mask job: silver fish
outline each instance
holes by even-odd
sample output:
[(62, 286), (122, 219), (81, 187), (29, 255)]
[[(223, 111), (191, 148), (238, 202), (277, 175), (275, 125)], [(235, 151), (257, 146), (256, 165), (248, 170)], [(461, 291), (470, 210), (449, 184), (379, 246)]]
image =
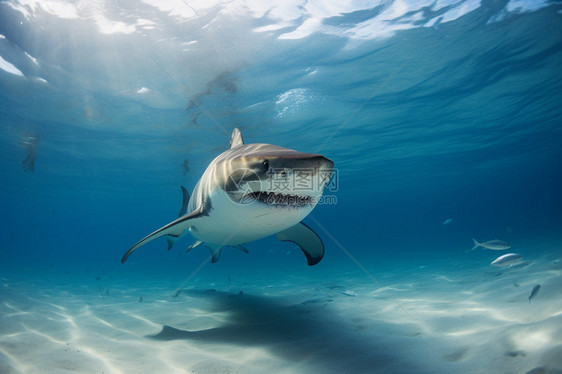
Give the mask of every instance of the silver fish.
[(496, 266), (511, 266), (517, 264), (521, 261), (523, 257), (521, 255), (514, 253), (509, 253), (496, 258), (493, 262), (492, 260), (491, 265)]
[(528, 300), (529, 298), (529, 305), (530, 303), (532, 298), (533, 298), (537, 295), (541, 288), (541, 286), (542, 285), (538, 284), (534, 286), (530, 294)]
[(472, 249), (471, 250), (478, 248), (476, 247), (480, 247), (492, 250), (504, 250), (508, 249), (512, 246), (511, 245), (503, 241), (497, 239), (484, 242), (480, 243), (475, 239), (473, 238), (474, 245)]

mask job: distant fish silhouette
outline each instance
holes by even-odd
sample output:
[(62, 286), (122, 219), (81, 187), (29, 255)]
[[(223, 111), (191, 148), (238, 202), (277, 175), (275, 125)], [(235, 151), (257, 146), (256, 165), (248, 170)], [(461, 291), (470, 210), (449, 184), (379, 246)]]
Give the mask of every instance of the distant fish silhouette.
[(542, 285), (538, 284), (534, 286), (530, 294), (528, 300), (529, 298), (529, 305), (530, 303), (532, 298), (533, 298), (537, 295), (541, 288), (541, 286)]
[(23, 137), (20, 141), (20, 145), (25, 149), (27, 153), (25, 159), (21, 162), (23, 170), (27, 172), (33, 172), (35, 164), (36, 156), (36, 149), (40, 140), (39, 135), (28, 135)]
[(504, 255), (503, 255), (491, 262), (491, 265), (496, 266), (511, 266), (517, 264), (521, 261), (523, 257), (522, 256), (515, 253), (509, 253)]
[(442, 223), (443, 226), (446, 225), (450, 224), (453, 220), (452, 218), (449, 218), (444, 221)]
[(511, 245), (503, 241), (497, 239), (484, 242), (480, 243), (475, 239), (473, 238), (474, 245), (472, 249), (471, 250), (478, 248), (476, 247), (480, 247), (492, 250), (504, 250), (508, 249), (512, 246)]

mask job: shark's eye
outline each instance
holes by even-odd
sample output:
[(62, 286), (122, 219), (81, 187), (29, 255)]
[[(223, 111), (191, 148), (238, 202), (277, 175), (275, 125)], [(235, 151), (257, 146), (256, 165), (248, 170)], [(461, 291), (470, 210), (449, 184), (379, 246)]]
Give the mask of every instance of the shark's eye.
[(264, 160), (262, 164), (265, 171), (266, 169), (266, 171), (269, 170), (269, 162), (268, 160)]

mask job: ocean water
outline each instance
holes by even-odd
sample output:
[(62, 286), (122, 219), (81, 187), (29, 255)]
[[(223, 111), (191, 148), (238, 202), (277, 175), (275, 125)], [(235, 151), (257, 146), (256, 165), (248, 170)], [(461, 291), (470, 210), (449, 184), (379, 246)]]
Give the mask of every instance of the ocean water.
[[(301, 1), (70, 1), (2, 0), (0, 6), (0, 373), (447, 373), (562, 373), (562, 5), (556, 1)], [(188, 233), (168, 253), (164, 238), (145, 245), (121, 265), (121, 256), (138, 240), (176, 218), (182, 202), (180, 185), (191, 191), (212, 159), (228, 148), (232, 129), (239, 127), (246, 143), (266, 143), (323, 155), (334, 161), (336, 170), (322, 203), (304, 220), (323, 240), (326, 254), (320, 263), (310, 267), (298, 246), (271, 237), (246, 244), (249, 254), (227, 247), (215, 264), (203, 246), (184, 253), (193, 240)], [(509, 250), (473, 249), (473, 238), (481, 242), (497, 239), (509, 243)], [(492, 266), (490, 262), (509, 252), (523, 257), (513, 266)]]

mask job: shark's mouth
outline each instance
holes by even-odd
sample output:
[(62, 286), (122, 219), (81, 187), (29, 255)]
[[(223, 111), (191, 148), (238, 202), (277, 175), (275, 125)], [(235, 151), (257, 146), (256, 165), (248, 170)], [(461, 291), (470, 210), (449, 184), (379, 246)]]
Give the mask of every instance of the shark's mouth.
[(255, 192), (251, 192), (244, 197), (246, 201), (258, 201), (265, 204), (273, 206), (302, 207), (312, 206), (313, 200), (313, 196), (299, 195), (285, 194), (272, 192), (262, 191)]

